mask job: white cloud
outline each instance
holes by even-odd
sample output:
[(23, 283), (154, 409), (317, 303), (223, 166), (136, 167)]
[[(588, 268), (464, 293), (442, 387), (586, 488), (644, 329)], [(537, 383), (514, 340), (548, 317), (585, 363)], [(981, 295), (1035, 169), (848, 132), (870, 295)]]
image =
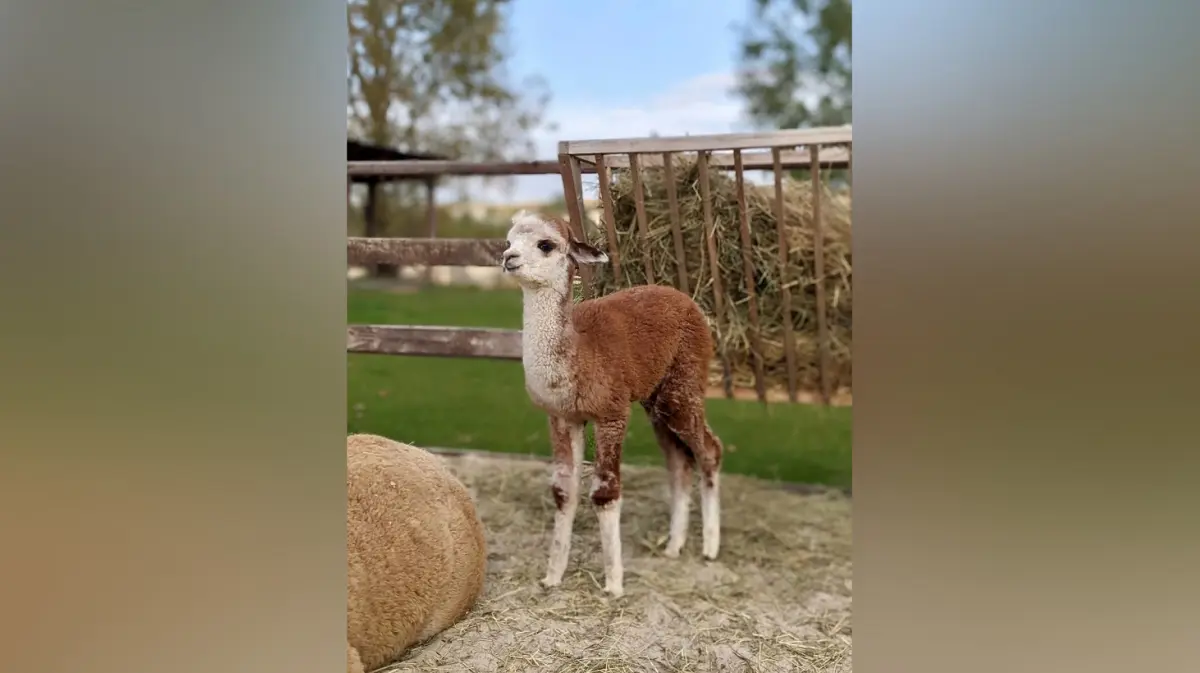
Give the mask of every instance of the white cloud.
[(728, 73), (714, 73), (683, 81), (641, 105), (633, 106), (605, 106), (601, 104), (570, 104), (551, 109), (551, 118), (560, 125), (551, 137), (539, 137), (539, 149), (550, 155), (554, 153), (558, 139), (590, 139), (645, 136), (653, 132), (666, 136), (728, 132), (734, 130), (742, 115), (743, 105), (732, 92), (734, 77)]
[[(549, 132), (542, 130), (534, 135), (538, 159), (556, 159), (558, 141), (648, 136), (652, 132), (664, 136), (711, 134), (743, 130), (743, 104), (733, 91), (735, 76), (730, 72), (716, 72), (681, 81), (640, 105), (607, 105), (602, 101), (551, 102), (547, 111), (547, 119), (557, 124), (557, 128)], [(511, 191), (498, 187), (485, 187), (460, 178), (473, 201), (504, 202), (548, 200), (561, 195), (561, 179), (555, 175), (545, 176), (520, 176), (513, 179)], [(448, 196), (457, 188), (448, 186)]]

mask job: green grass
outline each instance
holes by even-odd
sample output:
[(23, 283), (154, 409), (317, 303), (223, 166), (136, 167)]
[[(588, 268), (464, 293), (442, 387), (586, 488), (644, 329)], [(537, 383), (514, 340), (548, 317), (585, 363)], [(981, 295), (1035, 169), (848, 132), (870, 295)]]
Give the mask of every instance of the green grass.
[[(350, 354), (348, 358), (348, 431), (374, 433), (419, 445), (550, 455), (546, 415), (531, 404), (525, 393), (520, 363), (485, 360)], [(785, 404), (762, 405), (752, 401), (714, 399), (707, 402), (709, 422), (726, 447), (725, 471), (767, 478), (849, 488), (851, 480), (851, 409)], [(348, 319), (350, 323), (404, 324), (519, 328), (521, 319), (520, 291), (459, 288), (429, 288), (410, 295), (351, 288), (348, 297)], [(634, 407), (623, 455), (631, 463), (662, 464), (662, 456), (643, 412)]]

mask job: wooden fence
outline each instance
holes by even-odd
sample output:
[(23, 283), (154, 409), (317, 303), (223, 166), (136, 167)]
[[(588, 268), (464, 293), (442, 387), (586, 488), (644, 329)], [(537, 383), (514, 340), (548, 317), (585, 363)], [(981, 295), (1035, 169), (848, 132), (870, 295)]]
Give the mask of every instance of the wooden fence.
[[(352, 324), (347, 327), (347, 351), (353, 353), (521, 360), (521, 331), (517, 330), (399, 325), (374, 325)], [(372, 238), (349, 237), (347, 241), (348, 264), (362, 266), (381, 264), (438, 266), (496, 266), (506, 245), (505, 239)], [(559, 163), (551, 161), (511, 162), (405, 161), (365, 161), (348, 163), (348, 178), (355, 176), (423, 177), (431, 179), (444, 176), (554, 175), (560, 173)]]
[[(579, 238), (584, 237), (583, 174), (598, 175), (601, 205), (611, 262), (617, 271), (621, 262), (615, 239), (612, 195), (609, 189), (612, 169), (629, 169), (634, 180), (638, 231), (648, 232), (640, 185), (641, 170), (665, 170), (669, 186), (676, 154), (696, 154), (704, 206), (706, 244), (713, 274), (718, 330), (724, 310), (719, 270), (716, 266), (710, 196), (708, 192), (709, 170), (733, 170), (736, 179), (749, 311), (757, 397), (766, 402), (758, 314), (749, 244), (750, 234), (744, 192), (745, 170), (773, 170), (780, 255), (778, 262), (782, 279), (787, 279), (787, 235), (783, 225), (783, 171), (818, 167), (851, 169), (851, 127), (834, 127), (745, 134), (576, 141), (560, 142), (558, 161), (477, 163), (434, 161), (350, 162), (348, 175), (504, 175), (561, 174), (572, 229)], [(520, 330), (394, 325), (348, 325), (347, 352), (518, 360), (522, 357)], [(386, 264), (464, 266), (496, 266), (507, 242), (503, 239), (366, 238), (350, 237), (347, 244), (348, 262), (353, 265)], [(820, 199), (814, 208), (818, 351), (822, 403), (829, 405), (828, 342), (823, 275), (824, 259)], [(791, 300), (785, 281), (783, 292), (784, 336), (789, 400), (796, 402), (798, 397)], [(676, 260), (681, 271), (677, 279), (658, 279), (688, 291), (678, 207), (669, 193)], [(585, 267), (579, 270), (585, 296), (593, 295), (590, 271)], [(723, 361), (726, 397), (734, 396), (727, 363)], [(815, 194), (820, 194), (820, 170), (810, 170)]]

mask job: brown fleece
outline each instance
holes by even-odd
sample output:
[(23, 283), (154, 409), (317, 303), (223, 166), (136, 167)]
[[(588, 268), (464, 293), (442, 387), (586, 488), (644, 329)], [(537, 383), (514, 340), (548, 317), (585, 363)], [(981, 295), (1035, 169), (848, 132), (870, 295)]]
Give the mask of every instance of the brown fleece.
[(575, 375), (578, 394), (576, 412), (593, 420), (596, 426), (597, 474), (603, 486), (593, 495), (594, 504), (603, 505), (620, 495), (619, 461), (631, 402), (643, 402), (670, 467), (698, 459), (706, 478), (719, 469), (721, 446), (706, 425), (704, 402), (708, 368), (713, 352), (711, 333), (701, 310), (691, 298), (672, 287), (652, 285), (634, 287), (578, 304), (571, 315), (576, 337)]
[(484, 531), (468, 491), (437, 457), (419, 448), (374, 435), (358, 434), (347, 437), (347, 551), (348, 555), (347, 672), (370, 671), (396, 661), (412, 645), (428, 639), (457, 622), (471, 608), (482, 589), (486, 564)]

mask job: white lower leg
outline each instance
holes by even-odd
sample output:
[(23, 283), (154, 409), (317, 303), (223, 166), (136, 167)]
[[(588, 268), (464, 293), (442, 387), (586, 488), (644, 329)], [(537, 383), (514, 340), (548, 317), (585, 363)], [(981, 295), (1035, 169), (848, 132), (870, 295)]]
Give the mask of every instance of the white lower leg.
[(553, 530), (546, 576), (542, 581), (543, 585), (549, 587), (558, 586), (561, 582), (567, 566), (570, 551), (572, 530), (577, 507), (577, 490), (574, 492), (567, 490), (568, 499), (566, 504), (555, 513)]
[(690, 504), (690, 484), (686, 483), (681, 484), (676, 482), (671, 490), (672, 502), (668, 542), (664, 554), (669, 557), (678, 557), (686, 541)]
[(701, 479), (701, 508), (703, 543), (703, 554), (706, 559), (715, 559), (718, 554), (720, 543), (719, 473), (714, 473), (710, 476), (706, 476)]
[(618, 597), (623, 595), (623, 567), (621, 555), (621, 547), (619, 521), (622, 499), (618, 498), (607, 504), (597, 508), (605, 578), (605, 591)]

